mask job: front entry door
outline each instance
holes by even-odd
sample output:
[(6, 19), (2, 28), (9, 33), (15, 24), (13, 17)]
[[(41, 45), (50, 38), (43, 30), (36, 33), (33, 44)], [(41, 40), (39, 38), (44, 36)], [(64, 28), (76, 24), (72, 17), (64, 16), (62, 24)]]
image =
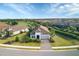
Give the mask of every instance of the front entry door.
[(40, 38), (38, 34), (37, 37), (38, 40)]

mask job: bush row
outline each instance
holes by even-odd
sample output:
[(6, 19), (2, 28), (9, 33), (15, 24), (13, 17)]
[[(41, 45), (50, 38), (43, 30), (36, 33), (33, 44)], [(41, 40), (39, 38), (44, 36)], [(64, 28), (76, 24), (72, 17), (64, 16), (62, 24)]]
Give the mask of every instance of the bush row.
[(71, 33), (61, 31), (57, 30), (54, 31), (57, 33), (59, 33), (65, 36), (72, 37), (70, 38), (78, 39), (79, 41), (79, 36)]
[(24, 39), (24, 37), (22, 38), (17, 37), (15, 38), (15, 42), (27, 43), (28, 42), (40, 42), (40, 40), (38, 39), (34, 39), (26, 36)]

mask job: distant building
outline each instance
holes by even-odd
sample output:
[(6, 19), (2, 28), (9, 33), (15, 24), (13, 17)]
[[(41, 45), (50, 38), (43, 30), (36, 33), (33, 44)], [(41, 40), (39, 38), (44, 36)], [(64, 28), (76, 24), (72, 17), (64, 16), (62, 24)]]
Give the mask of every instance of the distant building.
[(44, 26), (41, 25), (37, 27), (30, 33), (30, 38), (43, 39), (50, 39), (50, 36), (48, 28)]

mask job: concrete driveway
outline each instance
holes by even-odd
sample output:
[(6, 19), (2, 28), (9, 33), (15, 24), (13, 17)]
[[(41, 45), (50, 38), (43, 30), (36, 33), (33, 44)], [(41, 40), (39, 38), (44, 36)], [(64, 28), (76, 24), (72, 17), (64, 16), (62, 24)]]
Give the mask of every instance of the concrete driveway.
[(41, 40), (41, 50), (51, 50), (52, 49), (48, 39), (44, 39), (46, 40)]

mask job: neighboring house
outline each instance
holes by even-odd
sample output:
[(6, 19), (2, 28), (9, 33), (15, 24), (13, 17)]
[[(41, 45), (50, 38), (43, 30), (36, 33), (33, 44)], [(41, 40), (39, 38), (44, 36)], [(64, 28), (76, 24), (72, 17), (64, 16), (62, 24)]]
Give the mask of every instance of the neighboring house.
[(9, 27), (10, 26), (5, 23), (1, 22), (0, 23), (0, 32), (3, 31)]
[(30, 33), (30, 38), (43, 39), (50, 39), (50, 36), (48, 28), (44, 26), (41, 25), (37, 27)]
[(28, 32), (29, 30), (27, 26), (22, 26), (14, 25), (16, 26), (11, 26), (9, 27), (9, 31), (13, 32), (12, 33), (12, 35), (14, 35), (18, 34), (22, 32)]
[(9, 25), (5, 24), (7, 23), (1, 22), (0, 23), (0, 35), (3, 37), (5, 34), (5, 30), (8, 29)]

